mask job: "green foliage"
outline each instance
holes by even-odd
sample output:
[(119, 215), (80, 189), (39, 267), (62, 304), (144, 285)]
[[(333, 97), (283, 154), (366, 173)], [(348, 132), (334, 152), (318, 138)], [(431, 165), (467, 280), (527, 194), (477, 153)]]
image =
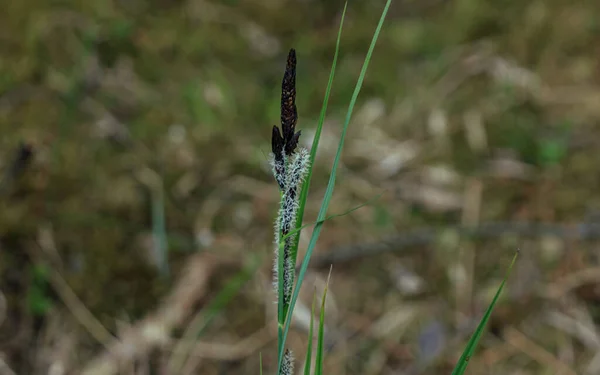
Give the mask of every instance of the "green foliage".
[(312, 354), (313, 336), (314, 318), (316, 299), (316, 291), (315, 291), (311, 308), (310, 324), (309, 326), (308, 343), (306, 353), (304, 375), (310, 375), (310, 373), (312, 362)]
[(315, 367), (315, 375), (323, 375), (324, 346), (325, 320), (325, 305), (327, 293), (328, 288), (331, 274), (331, 270), (330, 270), (325, 289), (323, 295), (321, 303), (319, 323), (318, 337), (317, 346), (317, 353)]
[(155, 183), (150, 187), (152, 198), (151, 203), (152, 219), (152, 228), (154, 244), (153, 245), (154, 255), (158, 271), (164, 278), (169, 276), (168, 248), (167, 233), (165, 219), (165, 211), (164, 190), (162, 178), (157, 175)]
[(459, 360), (452, 373), (452, 375), (461, 375), (465, 372), (469, 362), (475, 351), (477, 345), (483, 333), (485, 327), (490, 318), (495, 305), (501, 293), (516, 260), (518, 255), (518, 251), (514, 256), (509, 266), (505, 276), (489, 306), (485, 313), (471, 338), (468, 342)]
[(28, 291), (27, 297), (29, 309), (31, 313), (37, 316), (44, 316), (53, 305), (52, 300), (49, 295), (49, 290), (48, 269), (42, 265), (36, 265), (31, 268), (31, 284)]
[[(279, 326), (278, 345), (278, 368), (277, 373), (280, 374), (284, 353), (285, 343), (289, 330), (294, 308), (307, 270), (309, 261), (321, 231), (322, 227), (335, 185), (337, 168), (340, 160), (345, 138), (356, 102), (362, 86), (372, 54), (391, 2), (391, 0), (388, 0), (383, 10), (378, 24), (373, 36), (369, 49), (367, 53), (352, 96), (348, 108), (337, 150), (331, 170), (330, 177), (313, 232), (304, 258), (300, 270), (294, 290), (288, 314), (287, 314), (284, 327)], [(327, 93), (330, 90), (332, 78), (330, 78)], [(338, 41), (341, 34), (341, 26), (338, 35)], [(302, 197), (305, 203), (307, 197)], [(332, 77), (334, 73), (334, 69), (332, 69)]]
[[(327, 86), (319, 120), (311, 148), (309, 169), (300, 194), (299, 201), (296, 224), (296, 231), (292, 234), (297, 237), (294, 242), (291, 254), (293, 264), (296, 264), (298, 243), (299, 236), (302, 226), (304, 212), (308, 196), (308, 192), (313, 171), (314, 163), (326, 112), (336, 67), (343, 24), (347, 6), (346, 2), (342, 15), (338, 32), (335, 51), (331, 70)], [(304, 274), (301, 272), (296, 280), (296, 287), (291, 302), (287, 311), (287, 319), (283, 312), (282, 301), (281, 296), (278, 301), (278, 319), (279, 323), (278, 328), (278, 368), (277, 373), (280, 373), (282, 364), (285, 346), (285, 342), (297, 296), (297, 294), (304, 278)], [(281, 291), (282, 287), (282, 282), (280, 281), (279, 291)], [(309, 253), (304, 259), (308, 259)]]
[(539, 141), (539, 156), (538, 156), (541, 166), (553, 166), (559, 164), (563, 160), (566, 155), (567, 151), (567, 142), (563, 139), (545, 139)]

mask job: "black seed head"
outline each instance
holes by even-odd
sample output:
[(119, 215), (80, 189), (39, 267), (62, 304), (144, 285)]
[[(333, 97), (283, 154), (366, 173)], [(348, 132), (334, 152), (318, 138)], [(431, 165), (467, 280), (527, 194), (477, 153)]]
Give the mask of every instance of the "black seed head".
[(276, 126), (273, 127), (272, 136), (272, 150), (275, 155), (276, 160), (280, 160), (283, 157), (282, 154), (291, 155), (295, 150), (298, 144), (300, 133), (295, 131), (298, 116), (295, 102), (296, 94), (296, 54), (294, 49), (290, 49), (282, 82), (281, 109), (281, 130)]
[(296, 57), (295, 50), (291, 49), (288, 55), (287, 63), (282, 82), (281, 111), (281, 118), (282, 132), (285, 143), (287, 144), (292, 141), (295, 133), (295, 128), (297, 121), (297, 109), (295, 103), (296, 93), (296, 89), (295, 85), (296, 81)]
[(286, 155), (293, 153), (296, 148), (298, 144), (299, 138), (301, 134), (301, 131), (296, 132), (291, 138), (285, 145), (285, 151)]
[(284, 140), (282, 136), (278, 127), (274, 125), (273, 127), (272, 134), (272, 151), (275, 156), (276, 160), (280, 160), (283, 157), (282, 152), (284, 148)]

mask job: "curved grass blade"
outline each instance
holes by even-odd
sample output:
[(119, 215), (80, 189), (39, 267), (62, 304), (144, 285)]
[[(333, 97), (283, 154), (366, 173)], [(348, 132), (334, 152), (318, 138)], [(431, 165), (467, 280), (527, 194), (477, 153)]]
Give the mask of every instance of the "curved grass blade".
[[(335, 214), (327, 216), (324, 220), (318, 220), (304, 225), (299, 228), (295, 228), (285, 235), (281, 237), (279, 245), (279, 253), (283, 252), (284, 240), (291, 236), (292, 236), (299, 232), (304, 228), (318, 224), (322, 224), (327, 221), (335, 218), (345, 216), (371, 203), (377, 199), (382, 195), (380, 194), (374, 198), (362, 204), (356, 206), (344, 212), (339, 214)], [(281, 281), (279, 287), (282, 287)], [(283, 322), (279, 323), (283, 326)]]
[(168, 277), (169, 275), (168, 247), (166, 226), (165, 221), (165, 209), (164, 188), (162, 178), (157, 176), (156, 186), (151, 187), (152, 201), (151, 205), (152, 231), (154, 243), (153, 249), (155, 258), (157, 264), (158, 270), (163, 277)]
[[(280, 276), (283, 273), (283, 263), (282, 261), (283, 257), (285, 240), (289, 237), (295, 235), (308, 226), (316, 225), (318, 223), (323, 223), (331, 219), (347, 215), (357, 210), (362, 207), (367, 205), (379, 198), (381, 193), (372, 199), (364, 203), (354, 207), (342, 213), (331, 215), (320, 221), (317, 221), (303, 225), (299, 228), (295, 228), (285, 235), (280, 237), (279, 248), (279, 260), (278, 267)], [(284, 324), (284, 319), (290, 306), (278, 303), (278, 326), (282, 331)], [(278, 283), (278, 301), (283, 301), (283, 278), (279, 278)]]
[(307, 352), (306, 355), (304, 371), (304, 375), (310, 375), (311, 366), (312, 362), (312, 347), (313, 337), (314, 315), (316, 299), (316, 291), (314, 292), (312, 304), (310, 322), (308, 338)]
[[(297, 250), (299, 242), (299, 232), (301, 231), (303, 217), (315, 159), (330, 94), (338, 58), (339, 48), (347, 4), (346, 1), (341, 19), (337, 37), (335, 51), (332, 66), (318, 123), (310, 153), (310, 160), (308, 172), (303, 183), (299, 199), (299, 207), (297, 212), (295, 238), (291, 251), (292, 262), (296, 265), (297, 255)], [(283, 284), (281, 280), (279, 284), (278, 307), (278, 374), (281, 369), (281, 364), (283, 359), (284, 347), (284, 320), (287, 315), (291, 315), (289, 311), (293, 311), (293, 305), (283, 307)], [(283, 275), (283, 263), (278, 265), (279, 271), (279, 275)], [(280, 259), (283, 250), (280, 243)]]
[(320, 315), (318, 336), (317, 349), (317, 353), (315, 365), (315, 375), (323, 375), (323, 362), (324, 354), (323, 356), (324, 346), (324, 341), (325, 321), (324, 323), (325, 315), (325, 307), (326, 297), (329, 285), (332, 268), (331, 266), (329, 273), (327, 281), (323, 295), (321, 305)]
[[(323, 103), (312, 144), (310, 154), (310, 158), (309, 169), (301, 190), (299, 205), (296, 223), (296, 228), (301, 230), (301, 227), (311, 179), (314, 164), (322, 130), (334, 77), (338, 59), (340, 43), (344, 20), (347, 7), (347, 3), (346, 1), (342, 14), (340, 22), (332, 65), (326, 89)], [(296, 236), (292, 250), (292, 258), (295, 265), (297, 257), (298, 240), (300, 236)]]
[[(285, 312), (288, 308), (288, 306), (284, 306), (284, 276), (284, 246), (285, 242), (280, 238), (278, 246), (278, 263), (277, 265), (278, 269), (278, 273), (277, 306), (278, 332), (278, 349), (282, 349), (282, 356), (279, 358), (280, 362), (283, 358), (283, 344), (282, 340), (283, 334), (283, 328), (285, 320)], [(281, 205), (283, 205), (283, 201), (281, 201)]]
[(518, 250), (513, 257), (505, 276), (498, 289), (493, 299), (480, 322), (474, 333), (470, 339), (457, 364), (452, 373), (452, 375), (459, 375), (464, 374), (470, 359), (471, 358), (482, 335), (484, 329), (490, 317), (494, 307), (501, 293), (511, 271), (518, 255)]
[(323, 223), (319, 221), (324, 219), (332, 196), (335, 183), (337, 169), (341, 156), (346, 134), (357, 98), (360, 92), (372, 54), (390, 5), (392, 0), (387, 1), (374, 34), (362, 68), (356, 84), (354, 92), (350, 101), (338, 147), (332, 168), (329, 181), (317, 220), (311, 239), (308, 246), (306, 255), (302, 263), (295, 288), (293, 293), (289, 311), (286, 317), (283, 335), (279, 342), (278, 359), (278, 368), (277, 373), (281, 372), (281, 367), (284, 351), (284, 344), (288, 334), (293, 310), (299, 295), (300, 289), (306, 273), (311, 256), (321, 231)]
[(377, 195), (377, 196), (366, 202), (356, 206), (342, 213), (338, 214), (329, 215), (324, 219), (320, 221), (318, 220), (301, 226), (292, 230), (287, 234), (281, 237), (282, 241), (289, 237), (299, 232), (303, 229), (307, 227), (315, 225), (318, 223), (323, 223), (329, 220), (339, 217), (345, 216), (361, 208), (370, 204), (374, 201), (378, 199), (382, 194)]

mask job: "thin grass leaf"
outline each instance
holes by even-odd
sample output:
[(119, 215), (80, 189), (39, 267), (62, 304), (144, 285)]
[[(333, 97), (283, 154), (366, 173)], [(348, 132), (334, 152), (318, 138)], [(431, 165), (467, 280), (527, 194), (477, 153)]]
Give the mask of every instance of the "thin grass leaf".
[(323, 371), (323, 365), (324, 353), (323, 355), (324, 348), (325, 314), (325, 307), (326, 297), (329, 285), (332, 268), (331, 266), (323, 295), (321, 305), (320, 315), (318, 336), (317, 347), (317, 353), (315, 365), (315, 375), (322, 375)]
[[(285, 315), (284, 312), (286, 309), (284, 305), (284, 282), (283, 278), (284, 272), (284, 246), (285, 242), (280, 238), (278, 246), (278, 262), (277, 266), (278, 270), (278, 284), (277, 295), (278, 337), (278, 352), (281, 351), (281, 357), (278, 358), (280, 364), (283, 358), (283, 344)], [(281, 205), (283, 205), (283, 201), (281, 201)]]
[[(278, 249), (279, 255), (279, 259), (283, 258), (285, 240), (289, 237), (296, 234), (306, 227), (314, 225), (319, 222), (319, 221), (315, 221), (304, 225), (299, 228), (295, 228), (285, 235), (281, 236)], [(370, 204), (379, 198), (382, 195), (380, 194), (364, 203), (354, 207), (342, 213), (331, 215), (320, 221), (321, 222), (323, 223), (331, 219), (347, 215), (357, 210), (362, 207)], [(283, 305), (278, 303), (278, 335), (283, 333), (285, 312), (287, 314), (287, 306)], [(278, 301), (283, 300), (283, 283), (282, 278), (279, 278), (278, 283)], [(279, 274), (281, 275), (283, 268), (283, 264), (280, 260), (278, 263)]]
[(263, 375), (263, 371), (262, 358), (262, 352), (260, 352), (259, 355), (259, 374), (262, 375)]
[[(292, 264), (296, 265), (299, 240), (299, 233), (302, 229), (302, 224), (314, 163), (327, 108), (336, 68), (343, 25), (347, 6), (346, 1), (342, 14), (336, 42), (336, 44), (332, 66), (319, 119), (310, 152), (310, 161), (307, 175), (303, 183), (299, 199), (299, 203), (296, 220), (296, 230), (293, 232), (295, 237), (293, 243), (290, 254), (291, 254)], [(285, 317), (289, 311), (289, 306), (278, 306), (278, 334), (279, 352), (283, 353), (283, 343), (280, 334), (284, 324)], [(278, 287), (279, 292), (278, 301), (283, 301), (283, 278), (279, 277), (280, 281)], [(281, 260), (278, 266), (279, 275), (283, 275), (283, 263)], [(283, 250), (281, 244), (279, 250), (280, 260), (282, 257)], [(281, 302), (277, 305), (283, 305)]]
[(323, 223), (329, 220), (339, 217), (345, 216), (361, 208), (370, 204), (379, 198), (383, 194), (380, 194), (365, 203), (356, 206), (344, 212), (339, 214), (335, 214), (328, 216), (322, 221), (316, 221), (306, 224), (294, 229), (287, 234), (281, 237), (283, 241), (290, 236), (291, 236), (305, 228), (311, 226), (315, 225), (318, 223)]
[(154, 247), (153, 248), (155, 259), (159, 273), (164, 277), (169, 277), (168, 250), (167, 234), (165, 220), (165, 213), (164, 190), (162, 179), (158, 176), (157, 177), (156, 186), (151, 187), (152, 203), (151, 211), (152, 221), (152, 231), (154, 243)]
[[(329, 78), (321, 111), (310, 153), (310, 161), (307, 175), (302, 185), (301, 195), (300, 193), (296, 222), (295, 239), (291, 251), (292, 262), (296, 265), (297, 257), (297, 252), (299, 241), (299, 233), (302, 228), (302, 224), (314, 163), (327, 108), (336, 68), (342, 31), (347, 7), (346, 1), (341, 18), (336, 43), (335, 51)], [(293, 310), (293, 304), (283, 307), (283, 280), (279, 276), (278, 295), (278, 368), (277, 373), (280, 373), (284, 350), (284, 323), (286, 315), (290, 315)], [(279, 275), (283, 275), (283, 260), (278, 263), (278, 269)], [(279, 254), (281, 259), (284, 252), (280, 243)]]
[(344, 143), (345, 137), (355, 104), (359, 93), (377, 40), (392, 0), (388, 0), (382, 13), (379, 22), (374, 34), (361, 71), (352, 97), (349, 105), (338, 147), (332, 168), (329, 181), (316, 224), (303, 261), (301, 267), (290, 305), (290, 309), (287, 315), (282, 339), (279, 343), (278, 360), (278, 373), (280, 372), (284, 350), (284, 344), (288, 334), (293, 310), (297, 301), (302, 283), (306, 273), (310, 259), (323, 225), (322, 221), (325, 217), (333, 191), (335, 185), (336, 173)]
[(484, 329), (490, 317), (494, 307), (500, 295), (518, 256), (518, 250), (513, 257), (505, 276), (498, 289), (493, 299), (480, 322), (474, 333), (470, 339), (457, 364), (452, 373), (452, 375), (463, 375), (471, 358), (482, 335)]
[[(325, 93), (324, 99), (310, 152), (310, 160), (309, 169), (302, 188), (299, 201), (299, 205), (296, 223), (296, 228), (300, 229), (302, 222), (313, 170), (314, 164), (327, 109), (332, 86), (335, 74), (339, 52), (340, 43), (347, 6), (347, 2), (345, 2), (344, 8), (342, 13), (336, 41), (335, 50), (330, 73)], [(292, 252), (292, 258), (295, 264), (297, 257), (298, 242), (299, 235), (295, 240)]]
[(313, 336), (314, 316), (316, 300), (316, 289), (313, 295), (313, 300), (312, 304), (310, 322), (308, 338), (307, 352), (306, 355), (304, 371), (304, 375), (310, 375), (311, 366), (312, 362), (312, 348)]
[[(279, 251), (279, 259), (283, 258), (285, 239), (299, 232), (306, 227), (314, 225), (319, 222), (319, 221), (315, 221), (304, 225), (299, 228), (296, 228), (280, 238), (278, 253)], [(367, 202), (354, 207), (342, 213), (331, 215), (320, 221), (322, 224), (323, 223), (331, 219), (347, 215), (357, 210), (362, 207), (367, 205), (378, 199), (382, 195), (380, 194)], [(288, 311), (287, 306), (278, 303), (278, 338), (283, 335), (284, 319), (285, 315)], [(283, 290), (282, 292), (283, 284), (281, 276), (278, 281), (278, 301), (283, 300)], [(282, 275), (283, 264), (282, 262), (278, 262), (279, 274)]]

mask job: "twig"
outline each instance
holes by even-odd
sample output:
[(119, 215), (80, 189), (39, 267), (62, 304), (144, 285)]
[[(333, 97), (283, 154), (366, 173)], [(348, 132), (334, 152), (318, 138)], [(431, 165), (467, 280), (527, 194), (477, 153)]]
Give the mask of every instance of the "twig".
[(326, 253), (314, 255), (311, 261), (311, 266), (315, 268), (327, 267), (331, 264), (353, 261), (357, 259), (392, 252), (409, 251), (409, 249), (422, 251), (424, 246), (430, 245), (436, 242), (441, 231), (454, 231), (463, 236), (468, 236), (479, 239), (492, 239), (504, 236), (508, 234), (525, 237), (548, 236), (553, 236), (565, 239), (591, 240), (600, 239), (600, 223), (581, 223), (573, 225), (563, 224), (550, 224), (519, 222), (489, 222), (474, 226), (460, 225), (447, 228), (440, 228), (428, 227), (415, 230), (411, 232), (393, 235), (376, 242), (342, 246), (337, 247)]
[(67, 283), (62, 277), (59, 272), (52, 267), (48, 267), (50, 281), (54, 289), (79, 323), (100, 343), (106, 346), (114, 337), (87, 308)]
[(244, 338), (233, 344), (227, 344), (211, 342), (197, 341), (192, 343), (193, 351), (181, 374), (192, 374), (199, 360), (205, 358), (215, 359), (223, 361), (238, 361), (251, 355), (275, 339), (277, 333), (275, 329), (270, 325), (260, 329), (249, 336)]
[(586, 284), (591, 284), (600, 282), (600, 267), (590, 267), (567, 275), (545, 287), (543, 293), (546, 297), (553, 298), (559, 298), (571, 291)]
[(505, 334), (506, 341), (520, 350), (527, 355), (541, 364), (545, 365), (550, 368), (554, 369), (557, 373), (569, 375), (576, 375), (576, 372), (563, 362), (558, 359), (551, 353), (531, 340), (521, 332), (512, 327), (509, 327)]
[(5, 320), (7, 315), (7, 304), (6, 299), (1, 290), (0, 292), (0, 325), (1, 327)]
[(16, 375), (16, 374), (8, 365), (4, 360), (5, 359), (0, 358), (0, 372), (1, 374), (10, 375)]
[(216, 261), (204, 253), (192, 257), (173, 291), (166, 299), (159, 309), (125, 332), (121, 338), (113, 340), (108, 350), (89, 363), (80, 374), (87, 375), (101, 375), (116, 374), (119, 369), (119, 363), (132, 360), (148, 352), (153, 348), (164, 345), (170, 341), (171, 331), (180, 326), (188, 317), (197, 301), (206, 294), (210, 276), (217, 270)]
[[(69, 311), (73, 314), (78, 323), (82, 325), (90, 334), (93, 338), (106, 347), (108, 347), (108, 344), (114, 337), (98, 320), (89, 310), (70, 287), (65, 279), (61, 276), (60, 272), (51, 266), (48, 266), (49, 280), (53, 288), (60, 297)], [(36, 265), (48, 265), (48, 262), (44, 261), (39, 254), (32, 250), (28, 249), (27, 253), (32, 263)]]

